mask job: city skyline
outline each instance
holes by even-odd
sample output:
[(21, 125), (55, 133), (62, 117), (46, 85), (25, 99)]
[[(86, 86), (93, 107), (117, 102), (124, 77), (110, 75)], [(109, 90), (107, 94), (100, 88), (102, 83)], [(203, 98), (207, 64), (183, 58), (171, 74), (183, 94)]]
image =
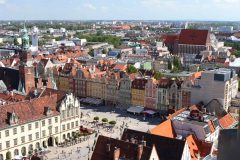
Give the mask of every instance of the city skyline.
[(208, 21), (239, 21), (238, 16), (238, 9), (240, 6), (240, 0), (201, 0), (181, 0), (183, 1), (175, 0), (170, 0), (166, 1), (162, 0), (134, 0), (130, 1), (124, 0), (113, 1), (107, 0), (103, 1), (91, 0), (71, 0), (67, 1), (61, 0), (54, 0), (50, 1), (44, 0), (38, 1), (24, 0), (20, 1), (14, 0), (0, 0), (0, 19), (3, 20), (185, 20)]

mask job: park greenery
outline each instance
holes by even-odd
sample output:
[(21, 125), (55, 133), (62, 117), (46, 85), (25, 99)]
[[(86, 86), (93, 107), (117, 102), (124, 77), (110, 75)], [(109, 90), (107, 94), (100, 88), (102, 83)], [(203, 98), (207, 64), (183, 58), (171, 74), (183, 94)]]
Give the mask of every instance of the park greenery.
[(156, 80), (160, 80), (163, 76), (164, 75), (160, 72), (156, 72), (154, 75), (154, 77)]
[(225, 42), (225, 46), (227, 46), (231, 47), (237, 51), (235, 51), (233, 53), (236, 57), (240, 57), (240, 42)]
[(181, 67), (181, 62), (179, 58), (180, 57), (174, 56), (172, 61), (170, 60), (168, 60), (168, 69), (171, 70), (172, 73), (176, 73), (180, 72), (182, 65)]
[(137, 70), (133, 65), (129, 65), (127, 68), (127, 73), (132, 74), (132, 73), (136, 73), (137, 71)]
[(114, 45), (114, 47), (116, 47), (120, 45), (121, 43), (121, 39), (118, 37), (110, 35), (104, 35), (100, 33), (101, 34), (95, 34), (81, 35), (77, 34), (76, 36), (81, 39), (85, 39), (89, 42), (106, 42), (110, 44)]

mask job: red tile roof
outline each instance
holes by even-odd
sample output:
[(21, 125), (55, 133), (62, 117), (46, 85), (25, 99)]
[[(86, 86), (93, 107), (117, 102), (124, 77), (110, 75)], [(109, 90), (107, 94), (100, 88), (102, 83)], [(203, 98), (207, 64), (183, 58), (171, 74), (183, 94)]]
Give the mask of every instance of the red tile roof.
[(207, 30), (202, 30), (186, 29), (182, 29), (179, 37), (179, 44), (183, 44), (198, 45), (206, 45), (208, 42), (209, 35), (209, 31)]
[(0, 119), (0, 128), (4, 128), (9, 126), (9, 124), (7, 122), (8, 117), (8, 113), (12, 113), (15, 112), (15, 113), (18, 118), (18, 124), (23, 124), (28, 122), (46, 117), (44, 114), (44, 107), (49, 107), (53, 113), (53, 115), (59, 114), (59, 112), (57, 110), (57, 103), (56, 105), (57, 99), (57, 95), (54, 95), (50, 96), (45, 96), (43, 97), (30, 100), (5, 105), (1, 106)]
[(11, 93), (0, 93), (0, 99), (2, 99), (8, 102), (17, 102), (25, 100), (26, 96), (20, 95), (21, 94)]
[[(151, 152), (151, 148), (149, 147), (133, 143), (121, 140), (119, 140), (103, 136), (100, 135), (98, 138), (94, 151), (92, 155), (91, 160), (117, 160), (124, 157), (126, 159), (133, 160), (137, 160), (139, 157), (139, 160), (145, 160), (150, 159)], [(141, 147), (141, 151), (139, 153), (139, 147)], [(116, 156), (114, 159), (114, 155)]]
[(173, 43), (177, 40), (179, 39), (179, 35), (164, 35), (160, 38), (164, 40), (162, 41), (165, 43)]
[(220, 126), (224, 129), (227, 129), (232, 125), (237, 122), (237, 120), (229, 114), (226, 114), (225, 116), (219, 119)]
[(191, 157), (191, 160), (197, 160), (201, 157), (205, 157), (210, 154), (212, 146), (212, 143), (201, 141), (197, 139), (194, 135), (190, 135), (185, 139), (187, 140), (187, 144), (188, 144)]

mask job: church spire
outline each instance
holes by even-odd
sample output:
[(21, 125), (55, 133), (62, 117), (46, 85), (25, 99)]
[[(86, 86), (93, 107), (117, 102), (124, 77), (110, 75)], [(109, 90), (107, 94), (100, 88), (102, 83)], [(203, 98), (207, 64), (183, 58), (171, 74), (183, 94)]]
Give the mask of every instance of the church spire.
[(28, 50), (30, 45), (29, 42), (29, 40), (28, 31), (27, 31), (25, 23), (24, 24), (24, 28), (22, 30), (22, 49), (24, 50)]

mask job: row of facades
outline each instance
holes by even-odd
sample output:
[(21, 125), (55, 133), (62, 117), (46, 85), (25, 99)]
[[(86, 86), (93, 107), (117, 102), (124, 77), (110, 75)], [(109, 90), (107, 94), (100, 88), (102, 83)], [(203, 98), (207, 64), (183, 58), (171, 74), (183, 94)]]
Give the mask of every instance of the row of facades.
[(218, 99), (226, 111), (228, 108), (232, 98), (236, 97), (238, 89), (238, 85), (237, 76), (233, 70), (227, 69), (222, 69), (202, 72), (195, 79), (189, 78), (182, 80), (167, 78), (162, 78), (159, 80), (155, 80), (154, 78), (146, 76), (139, 76), (128, 74), (124, 72), (91, 72), (91, 70), (85, 68), (81, 68), (76, 71), (75, 76), (72, 76), (60, 74), (56, 77), (57, 85), (59, 90), (70, 91), (79, 97), (89, 97), (98, 98), (104, 100), (106, 105), (127, 107), (132, 106), (143, 106), (150, 109), (162, 111), (166, 111), (169, 109), (178, 109), (184, 107), (188, 107), (194, 104), (201, 102), (205, 104), (209, 103), (213, 99)]

